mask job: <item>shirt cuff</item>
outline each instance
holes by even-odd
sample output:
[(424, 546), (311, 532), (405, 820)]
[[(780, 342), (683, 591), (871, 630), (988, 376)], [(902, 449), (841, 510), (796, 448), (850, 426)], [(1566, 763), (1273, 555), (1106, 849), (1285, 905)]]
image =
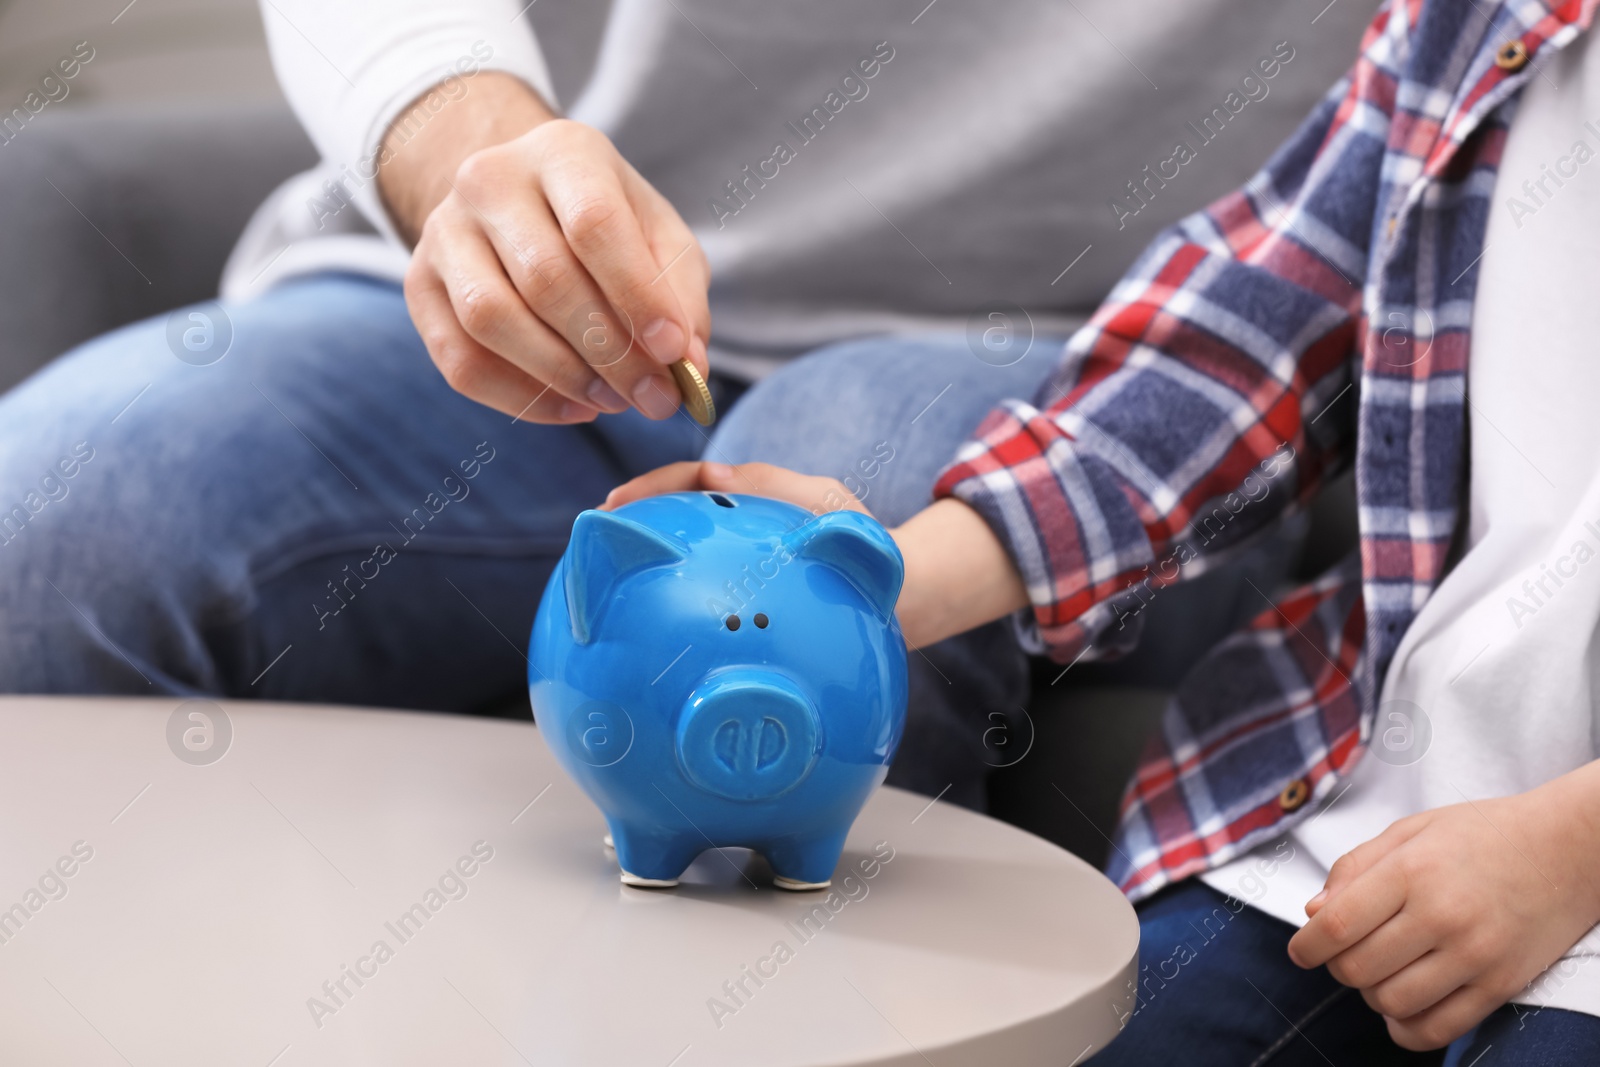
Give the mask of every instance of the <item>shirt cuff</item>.
[(1020, 643), (1028, 652), (1043, 652), (1062, 662), (1111, 657), (1129, 650), (1137, 640), (1140, 619), (1120, 609), (1133, 596), (1125, 575), (1151, 563), (1154, 555), (1146, 531), (1121, 479), (1104, 461), (1086, 451), (1047, 415), (1025, 402), (1009, 399), (993, 410), (936, 481), (934, 496), (958, 498), (980, 514), (1005, 546), (1025, 584), (1032, 608), (1014, 617)]

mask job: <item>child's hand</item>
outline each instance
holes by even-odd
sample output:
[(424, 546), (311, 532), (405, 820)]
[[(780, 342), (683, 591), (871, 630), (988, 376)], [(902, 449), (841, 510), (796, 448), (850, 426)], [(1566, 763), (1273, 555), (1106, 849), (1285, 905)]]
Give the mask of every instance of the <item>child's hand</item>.
[(611, 491), (599, 510), (612, 510), (625, 504), (651, 496), (675, 492), (698, 490), (752, 494), (781, 500), (800, 506), (818, 515), (837, 510), (850, 510), (870, 514), (855, 495), (837, 479), (803, 474), (765, 463), (748, 463), (735, 467), (720, 463), (687, 461), (666, 465), (635, 478)]
[[(982, 517), (958, 500), (946, 498), (935, 502), (891, 532), (905, 561), (905, 579), (896, 610), (905, 640), (909, 648), (920, 648), (1005, 615), (1029, 604), (1027, 591), (1006, 550)], [(840, 509), (870, 513), (840, 480), (806, 475), (768, 464), (752, 463), (731, 467), (720, 463), (677, 462), (646, 473), (612, 490), (600, 508), (607, 511), (649, 496), (680, 491), (703, 490), (760, 495), (787, 501), (818, 514)]]
[(1324, 890), (1305, 905), (1311, 920), (1290, 940), (1289, 953), (1295, 964), (1308, 968), (1326, 963), (1337, 981), (1360, 990), (1367, 1004), (1386, 1017), (1391, 1038), (1409, 1050), (1444, 1047), (1509, 1000), (1579, 940), (1600, 918), (1600, 896), (1591, 880), (1600, 839), (1595, 830), (1596, 795), (1593, 765), (1530, 792), (1436, 809), (1398, 821), (1378, 837), (1347, 853), (1333, 866)]

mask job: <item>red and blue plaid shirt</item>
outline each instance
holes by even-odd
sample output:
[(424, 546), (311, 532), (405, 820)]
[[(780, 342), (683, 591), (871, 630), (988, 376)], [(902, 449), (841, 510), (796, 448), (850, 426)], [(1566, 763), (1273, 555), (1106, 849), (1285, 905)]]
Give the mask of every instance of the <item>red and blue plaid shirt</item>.
[(1589, 26), (1596, 1), (1395, 0), (1377, 13), (1352, 70), (1247, 186), (1161, 233), (1065, 350), (1059, 369), (1033, 404), (1013, 400), (994, 410), (940, 478), (936, 494), (957, 496), (981, 512), (1007, 545), (1028, 586), (1038, 641), (1061, 661), (1122, 649), (1137, 631), (1139, 607), (1158, 589), (1226, 558), (1354, 463), (1360, 547), (1319, 581), (1288, 593), (1215, 649), (1180, 685), (1127, 791), (1109, 873), (1133, 899), (1231, 859), (1288, 829), (1351, 772), (1371, 732), (1383, 678), (1403, 634), (1440, 581), (1462, 506), (1466, 472), (1465, 375), (1475, 288), (1497, 168), (1520, 91), (1543, 61)]

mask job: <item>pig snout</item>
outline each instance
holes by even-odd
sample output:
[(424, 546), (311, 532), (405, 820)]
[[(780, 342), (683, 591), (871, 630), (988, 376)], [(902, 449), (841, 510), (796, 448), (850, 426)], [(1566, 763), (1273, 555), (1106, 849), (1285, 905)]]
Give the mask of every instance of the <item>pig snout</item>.
[(788, 678), (771, 670), (731, 669), (711, 675), (688, 696), (679, 722), (676, 741), (678, 759), (684, 772), (695, 785), (718, 796), (741, 801), (760, 800), (778, 796), (802, 782), (811, 771), (823, 744), (822, 723), (813, 702)]

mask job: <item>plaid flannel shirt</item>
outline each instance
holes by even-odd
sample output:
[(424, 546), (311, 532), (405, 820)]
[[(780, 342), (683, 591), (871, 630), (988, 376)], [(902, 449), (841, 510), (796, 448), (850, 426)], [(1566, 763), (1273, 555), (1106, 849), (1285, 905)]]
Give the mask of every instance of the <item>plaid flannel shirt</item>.
[(1126, 792), (1109, 874), (1132, 899), (1233, 858), (1288, 829), (1351, 772), (1371, 732), (1382, 681), (1402, 636), (1440, 580), (1462, 505), (1466, 471), (1465, 378), (1473, 300), (1497, 168), (1519, 93), (1542, 60), (1587, 29), (1597, 0), (1537, 1), (1394, 0), (1376, 14), (1354, 66), (1257, 176), (1243, 188), (1161, 233), (1064, 351), (1061, 364), (1034, 404), (1011, 400), (993, 411), (940, 477), (935, 495), (953, 495), (977, 509), (1007, 545), (1034, 605), (1026, 628), (1058, 661), (1125, 648), (1138, 632), (1139, 608), (1163, 587), (1227, 557), (1354, 463), (1359, 509), (1360, 548), (1320, 580), (1285, 595), (1220, 645), (1180, 685)]

